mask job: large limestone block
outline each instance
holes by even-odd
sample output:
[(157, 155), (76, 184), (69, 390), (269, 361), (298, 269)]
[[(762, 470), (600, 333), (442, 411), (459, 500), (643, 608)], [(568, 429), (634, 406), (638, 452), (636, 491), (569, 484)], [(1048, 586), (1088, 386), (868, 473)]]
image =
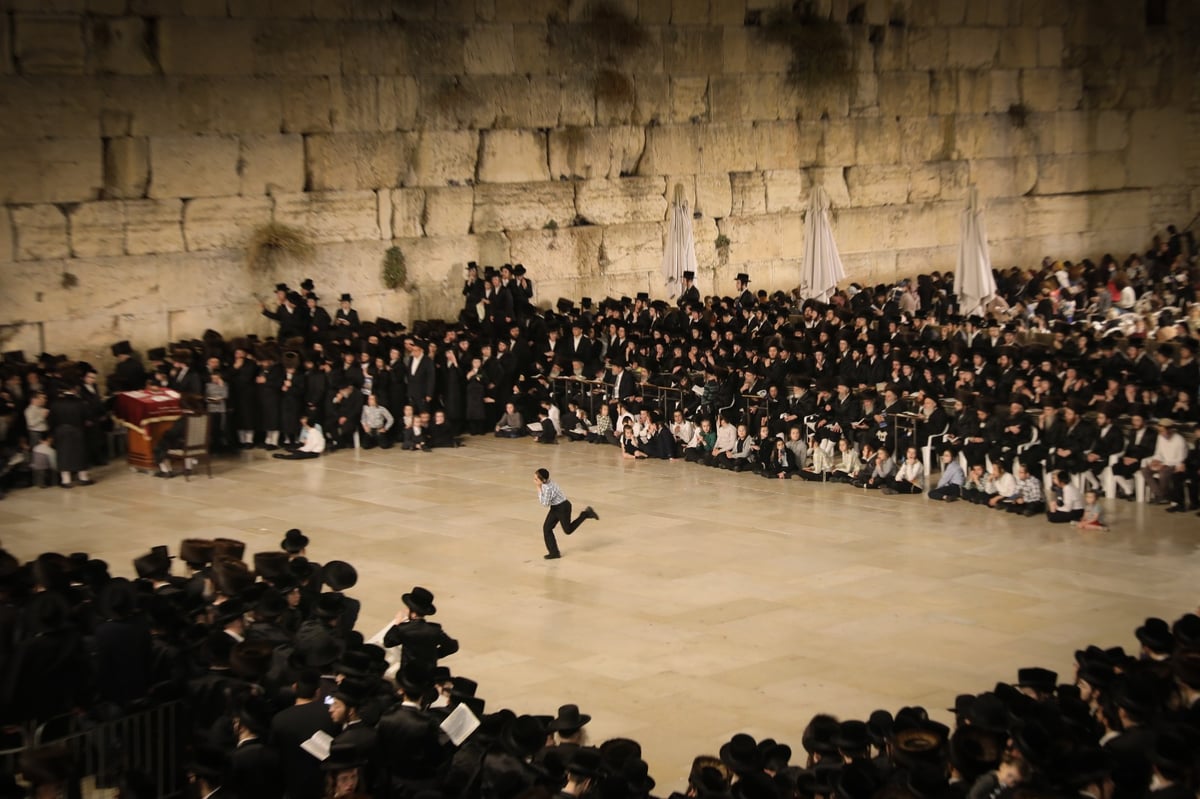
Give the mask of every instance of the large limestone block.
[(615, 178), (631, 174), (636, 170), (646, 144), (646, 131), (643, 127), (625, 126), (624, 127), (586, 128), (574, 127), (552, 130), (549, 135), (550, 179), (575, 178)]
[(467, 74), (508, 75), (513, 73), (515, 65), (514, 52), (514, 26), (510, 24), (484, 24), (472, 27), (467, 34), (465, 52), (465, 67)]
[(763, 172), (735, 172), (730, 175), (730, 180), (732, 199), (732, 207), (731, 216), (755, 216), (767, 213), (766, 196), (766, 179)]
[(757, 155), (756, 140), (753, 124), (713, 124), (702, 127), (700, 131), (700, 162), (698, 171), (709, 173), (726, 173), (738, 171), (751, 171), (755, 169)]
[(604, 228), (601, 258), (601, 269), (608, 275), (660, 273), (655, 282), (660, 282), (665, 225), (660, 222), (612, 225)]
[(925, 116), (930, 112), (930, 88), (928, 71), (896, 71), (883, 73), (878, 76), (879, 86), (879, 107), (882, 114), (891, 116), (902, 115)]
[(635, 88), (631, 106), (626, 115), (624, 101), (619, 102), (616, 110), (601, 97), (597, 97), (597, 120), (604, 124), (617, 124), (656, 125), (663, 124), (667, 118), (670, 104), (669, 95), (670, 89), (669, 78), (662, 74), (637, 73), (634, 78)]
[(560, 101), (559, 126), (590, 126), (596, 123), (597, 115), (595, 92), (595, 80), (589, 76), (577, 75), (564, 75), (560, 83)]
[(1076, 107), (1069, 102), (1070, 88), (1066, 79), (1066, 73), (1057, 69), (1023, 69), (1020, 76), (1021, 101), (1031, 111), (1055, 111)]
[(381, 111), (380, 80), (374, 76), (349, 74), (332, 78), (330, 84), (330, 104), (329, 117), (334, 131), (359, 132), (372, 132), (380, 130)]
[(112, 256), (120, 256), (125, 254), (125, 210), (124, 203), (119, 201), (81, 203), (73, 209), (70, 215), (70, 255), (75, 258), (90, 258)]
[(81, 74), (85, 71), (86, 55), (81, 17), (70, 15), (34, 15), (20, 14), (15, 17), (15, 30), (14, 53), (22, 74), (34, 75), (43, 74)]
[(466, 262), (477, 259), (476, 246), (472, 236), (398, 239), (394, 242), (404, 254), (409, 268), (410, 281), (422, 295), (423, 304), (427, 297), (435, 298), (440, 294), (450, 294), (461, 309), (461, 296), (459, 292)]
[(1038, 181), (1038, 159), (1033, 157), (979, 158), (970, 161), (970, 179), (979, 189), (981, 196), (985, 198), (998, 197), (1019, 197), (1031, 192)]
[(998, 56), (998, 65), (1004, 68), (1013, 69), (1033, 68), (1039, 66), (1039, 45), (1040, 39), (1038, 29), (1030, 27), (1012, 27), (1003, 29), (1000, 34), (1000, 42)]
[(338, 24), (337, 28), (341, 37), (342, 60), (341, 73), (347, 76), (367, 76), (411, 74), (410, 65), (412, 54), (408, 44), (403, 25), (398, 23), (384, 24), (358, 22)]
[[(875, 141), (860, 143), (858, 125), (860, 120), (838, 119), (831, 119), (813, 123), (820, 131), (821, 135), (816, 163), (826, 165), (848, 165), (856, 162), (856, 148), (876, 145)], [(807, 128), (808, 123), (804, 123)]]
[(103, 101), (103, 123), (105, 136), (165, 136), (209, 134), (279, 133), (282, 116), (280, 91), (274, 80), (243, 77), (120, 77), (106, 79)]
[(240, 140), (241, 149), (240, 162), (240, 195), (254, 195), (299, 192), (305, 189), (305, 153), (303, 137), (297, 134), (281, 134), (266, 136), (243, 136)]
[(663, 67), (669, 75), (696, 75), (703, 76), (722, 73), (723, 69), (723, 36), (721, 28), (715, 27), (672, 26), (663, 30)]
[(412, 133), (336, 133), (325, 135), (312, 135), (307, 137), (307, 156), (306, 165), (312, 189), (318, 191), (389, 188), (401, 185), (413, 161), (414, 145)]
[(709, 80), (706, 75), (696, 77), (673, 77), (669, 79), (670, 103), (669, 120), (673, 123), (683, 123), (706, 120), (708, 113), (708, 94)]
[(0, 96), (0, 138), (27, 138), (62, 137), (66, 131), (78, 137), (100, 136), (100, 119), (101, 97), (98, 85), (65, 76), (30, 76), (5, 78)]
[(755, 167), (760, 170), (795, 169), (800, 165), (813, 162), (816, 158), (819, 141), (815, 134), (817, 130), (811, 126), (804, 126), (794, 121), (756, 123), (753, 130), (755, 142)]
[(1060, 68), (1063, 63), (1065, 49), (1063, 28), (1056, 26), (1049, 26), (1038, 29), (1038, 66), (1049, 68)]
[(423, 131), (416, 134), (417, 138), (413, 159), (408, 173), (405, 177), (405, 185), (423, 186), (464, 185), (476, 179), (476, 166), (479, 150), (479, 133), (472, 131)]
[(961, 158), (998, 158), (1013, 155), (1019, 141), (1007, 116), (989, 115), (987, 116), (961, 117), (956, 120), (954, 131), (955, 150)]
[(464, 236), (470, 234), (474, 207), (474, 190), (470, 187), (440, 187), (425, 190), (425, 204), (423, 214), (423, 227), (426, 236)]
[(391, 238), (416, 238), (426, 235), (423, 227), (426, 199), (426, 191), (419, 189), (395, 189), (389, 192), (391, 213), (390, 222)]
[(909, 186), (909, 171), (907, 167), (899, 166), (876, 165), (878, 166), (856, 166), (848, 168), (846, 180), (850, 193), (852, 205), (862, 207), (905, 204), (908, 200)]
[(766, 187), (766, 213), (795, 213), (803, 211), (807, 205), (809, 189), (804, 170), (795, 169), (791, 170), (772, 170), (765, 173)]
[(989, 71), (985, 70), (960, 70), (955, 73), (956, 93), (956, 112), (963, 114), (982, 114), (991, 111), (990, 94), (991, 83)]
[(338, 26), (315, 20), (287, 20), (272, 18), (254, 24), (253, 47), (254, 75), (339, 75), (341, 71), (341, 40)]
[(1038, 177), (1036, 191), (1040, 194), (1054, 194), (1119, 189), (1126, 185), (1125, 165), (1120, 153), (1105, 153), (1040, 156), (1038, 160)]
[(538, 22), (513, 24), (513, 73), (535, 76), (551, 74), (550, 48), (548, 40), (548, 28), (544, 19)]
[(539, 230), (553, 223), (559, 229), (570, 226), (576, 214), (574, 187), (569, 183), (542, 182), (529, 184), (481, 184), (475, 188), (472, 230), (477, 234), (492, 231)]
[(1020, 90), (1019, 73), (1015, 70), (991, 70), (988, 74), (988, 97), (986, 110), (992, 112), (1005, 112), (1011, 107), (1020, 102)]
[(105, 198), (124, 199), (137, 199), (145, 196), (149, 182), (149, 146), (147, 138), (120, 137), (109, 139), (105, 142), (104, 157), (104, 194)]
[(177, 199), (128, 200), (125, 204), (125, 248), (128, 255), (141, 255), (174, 253), (184, 251), (182, 201)]
[(947, 159), (953, 157), (955, 126), (954, 117), (926, 117), (924, 118), (902, 118), (898, 124), (898, 136), (900, 143), (900, 163), (922, 163)]
[(694, 210), (712, 218), (723, 218), (729, 216), (732, 211), (732, 194), (731, 183), (728, 175), (714, 175), (703, 174), (695, 176), (695, 188), (696, 196)]
[[(1093, 116), (1093, 122), (1095, 133), (1091, 139), (1094, 143), (1094, 148), (1099, 151), (1118, 150), (1124, 150), (1129, 142), (1129, 117), (1124, 111), (1100, 111)], [(1197, 129), (1193, 123), (1193, 130)]]
[(103, 184), (101, 144), (99, 140), (69, 138), (36, 140), (18, 139), (0, 139), (0, 173), (5, 177), (0, 182), (0, 202), (11, 203), (66, 202), (83, 201), (96, 198)]
[(836, 208), (847, 208), (851, 203), (846, 177), (847, 168), (838, 167), (831, 168), (814, 168), (807, 170), (808, 186), (822, 186), (829, 196), (832, 205)]
[(868, 164), (881, 164), (888, 165), (900, 162), (903, 140), (900, 134), (900, 123), (895, 117), (889, 116), (860, 118), (853, 121), (855, 150), (853, 161), (839, 161), (843, 163)]
[(147, 21), (141, 17), (91, 17), (87, 19), (88, 67), (90, 72), (104, 74), (133, 75), (156, 75), (158, 71), (149, 43)]
[(301, 194), (282, 194), (275, 197), (275, 221), (293, 226), (305, 231), (318, 243), (363, 241), (380, 239), (380, 235), (376, 192), (367, 190), (348, 191), (309, 192)]
[(1088, 229), (1091, 198), (1083, 195), (1059, 195), (1048, 197), (1030, 197), (1025, 204), (1026, 211), (1025, 222), (1026, 235), (1033, 237), (1051, 235), (1058, 233), (1074, 233)]
[(543, 133), (531, 131), (493, 130), (481, 132), (482, 144), (478, 173), (480, 181), (488, 183), (520, 183), (540, 181), (550, 179), (547, 154), (547, 136)]
[(597, 225), (556, 230), (530, 230), (516, 231), (509, 234), (511, 259), (515, 263), (522, 263), (538, 282), (539, 297), (548, 298), (548, 283), (556, 279), (568, 278), (573, 280), (581, 278), (595, 277), (601, 275), (600, 252), (605, 230)]
[(11, 75), (14, 71), (11, 34), (11, 29), (12, 25), (11, 18), (7, 15), (0, 15), (0, 75)]
[(607, 225), (661, 220), (665, 217), (667, 202), (664, 195), (666, 182), (664, 177), (630, 177), (630, 178), (584, 180), (576, 184), (576, 195), (575, 202), (578, 215), (592, 224)]
[[(285, 133), (328, 133), (334, 129), (331, 111), (334, 106), (334, 91), (331, 78), (307, 76), (298, 78), (288, 77), (276, 78), (276, 84), (280, 95), (281, 131)], [(379, 87), (381, 93), (384, 80), (380, 79)]]
[(946, 66), (949, 49), (949, 29), (938, 27), (909, 29), (906, 39), (908, 50), (908, 64), (911, 69), (918, 70), (927, 70), (940, 69)]
[(59, 207), (52, 205), (33, 205), (12, 208), (11, 212), (15, 243), (15, 259), (19, 261), (44, 260), (67, 257), (69, 253), (69, 244), (67, 218)]
[(948, 65), (952, 67), (981, 68), (991, 66), (996, 60), (999, 44), (999, 31), (991, 28), (973, 27), (964, 27), (955, 30), (949, 39)]
[(238, 171), (240, 145), (237, 138), (212, 136), (150, 138), (151, 178), (147, 194), (153, 198), (186, 198), (235, 195), (241, 186)]
[(157, 23), (158, 59), (164, 73), (168, 75), (255, 75), (254, 43), (255, 23), (242, 20), (205, 18), (162, 17)]
[(1133, 186), (1150, 187), (1183, 183), (1186, 179), (1186, 172), (1179, 168), (1180, 161), (1187, 149), (1187, 114), (1181, 110), (1170, 109), (1166, 110), (1139, 110), (1131, 114), (1129, 124), (1129, 147), (1126, 161), (1128, 169), (1129, 184)]
[(410, 76), (381, 76), (377, 78), (379, 105), (379, 129), (385, 131), (413, 129), (416, 125), (420, 92), (416, 79)]
[(752, 217), (731, 217), (720, 222), (720, 229), (731, 240), (729, 257), (731, 262), (748, 262), (777, 259), (785, 257), (798, 257), (802, 253), (803, 239), (803, 222), (800, 214), (778, 214)]
[(204, 198), (189, 200), (185, 203), (183, 215), (183, 228), (187, 251), (214, 250), (244, 250), (255, 229), (271, 221), (273, 203), (270, 197), (263, 196)]
[(498, 105), (498, 111), (504, 121), (511, 123), (515, 127), (556, 128), (559, 124), (562, 102), (561, 80), (556, 76), (536, 75), (534, 76), (516, 76), (527, 85), (527, 103), (525, 108), (517, 107), (510, 108), (505, 105)]

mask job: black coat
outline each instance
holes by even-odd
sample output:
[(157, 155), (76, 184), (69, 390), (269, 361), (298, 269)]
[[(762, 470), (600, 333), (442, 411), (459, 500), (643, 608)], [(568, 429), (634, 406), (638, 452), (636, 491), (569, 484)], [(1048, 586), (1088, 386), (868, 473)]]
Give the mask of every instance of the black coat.
[(439, 743), (438, 724), (432, 716), (417, 708), (400, 705), (381, 717), (376, 729), (378, 736), (380, 755), (391, 781), (426, 780), (436, 776), (444, 759), (444, 752)]
[(75, 472), (86, 470), (88, 466), (84, 430), (88, 420), (88, 411), (86, 403), (76, 394), (63, 394), (50, 405), (49, 429), (53, 431), (55, 448), (57, 453), (58, 469), (62, 471)]
[(135, 617), (130, 619), (104, 622), (97, 626), (94, 633), (94, 647), (93, 660), (99, 697), (122, 706), (145, 696), (152, 682), (151, 671), (151, 659), (152, 641), (148, 625), (142, 617)]
[(110, 393), (135, 390), (141, 389), (145, 387), (147, 377), (145, 369), (139, 360), (132, 358), (117, 363), (113, 374), (108, 381), (108, 389)]
[(392, 626), (385, 635), (384, 642), (385, 647), (403, 646), (401, 668), (408, 662), (419, 661), (434, 667), (439, 659), (453, 654), (459, 650), (458, 642), (445, 633), (440, 624), (421, 619), (416, 619)]
[(234, 413), (236, 430), (256, 430), (258, 415), (258, 394), (255, 379), (259, 370), (254, 360), (244, 359), (240, 366), (232, 366), (230, 372), (230, 406)]
[(408, 395), (409, 403), (422, 410), (428, 408), (426, 397), (436, 397), (436, 373), (434, 365), (428, 356), (423, 356), (417, 364), (415, 373), (410, 365), (408, 372)]
[(265, 380), (261, 383), (256, 382), (259, 429), (267, 431), (276, 431), (280, 429), (281, 415), (281, 391), (284, 380), (284, 369), (276, 363), (261, 370), (260, 374)]
[(320, 799), (323, 795), (323, 780), (320, 761), (302, 749), (300, 745), (318, 731), (323, 731), (332, 736), (337, 732), (337, 726), (333, 723), (326, 706), (319, 700), (302, 705), (296, 705), (285, 709), (276, 714), (272, 721), (270, 740), (279, 753), (284, 775), (283, 779), (288, 799)]
[(240, 797), (260, 797), (264, 799), (280, 799), (283, 795), (283, 777), (279, 754), (273, 746), (268, 746), (258, 739), (250, 739), (240, 743), (231, 754), (228, 779), (224, 785)]

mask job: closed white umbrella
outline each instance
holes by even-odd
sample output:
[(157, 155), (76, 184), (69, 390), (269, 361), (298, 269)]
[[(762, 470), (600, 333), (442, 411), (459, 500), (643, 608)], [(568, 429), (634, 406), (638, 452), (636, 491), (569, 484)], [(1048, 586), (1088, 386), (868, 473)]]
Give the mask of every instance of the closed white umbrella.
[(673, 299), (681, 293), (681, 282), (684, 271), (695, 272), (697, 268), (691, 215), (682, 184), (676, 184), (672, 204), (663, 256), (662, 271), (669, 297)]
[(961, 238), (956, 266), (955, 283), (960, 313), (965, 316), (983, 313), (986, 306), (996, 296), (996, 286), (991, 264), (982, 207), (979, 200), (977, 187), (970, 186), (968, 204), (961, 217)]
[(845, 271), (834, 239), (829, 217), (830, 199), (823, 187), (817, 186), (812, 189), (806, 214), (805, 225), (806, 238), (803, 262), (801, 287), (804, 298), (827, 302), (836, 290), (838, 283), (845, 278)]

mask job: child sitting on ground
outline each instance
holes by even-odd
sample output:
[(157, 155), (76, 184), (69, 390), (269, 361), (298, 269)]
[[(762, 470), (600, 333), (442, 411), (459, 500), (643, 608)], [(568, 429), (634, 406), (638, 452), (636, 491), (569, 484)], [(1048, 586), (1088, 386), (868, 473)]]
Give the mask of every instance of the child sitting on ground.
[(1108, 528), (1105, 523), (1103, 511), (1097, 492), (1093, 489), (1089, 489), (1085, 493), (1083, 516), (1078, 523), (1078, 528), (1082, 530), (1095, 530), (1106, 531)]

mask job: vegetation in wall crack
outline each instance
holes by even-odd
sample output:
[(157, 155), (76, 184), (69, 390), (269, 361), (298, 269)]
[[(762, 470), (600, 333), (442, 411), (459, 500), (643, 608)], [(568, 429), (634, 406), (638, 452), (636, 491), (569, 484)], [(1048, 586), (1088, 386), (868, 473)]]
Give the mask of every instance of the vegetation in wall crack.
[(71, 272), (67, 271), (63, 271), (60, 280), (61, 287), (66, 290), (69, 290), (78, 286), (79, 284), (79, 280), (78, 276)]
[(544, 224), (543, 229), (554, 232), (558, 230), (558, 224), (556, 220), (550, 219)]
[(271, 222), (258, 226), (251, 235), (247, 250), (247, 261), (249, 266), (256, 271), (267, 273), (288, 260), (305, 261), (313, 256), (315, 248), (308, 234), (297, 228), (277, 222)]
[(831, 86), (850, 86), (854, 79), (851, 45), (845, 26), (816, 13), (811, 2), (803, 2), (790, 9), (779, 9), (763, 16), (757, 29), (766, 42), (788, 47), (791, 55), (788, 74), (789, 80), (798, 87)]
[(399, 247), (393, 246), (386, 251), (383, 259), (382, 278), (384, 285), (389, 289), (400, 289), (407, 288), (407, 268), (404, 254)]
[(1026, 127), (1028, 120), (1029, 112), (1028, 107), (1021, 103), (1010, 104), (1007, 112), (1011, 123), (1015, 128), (1022, 129)]
[(728, 250), (731, 244), (730, 238), (724, 234), (719, 234), (715, 241), (716, 250)]

